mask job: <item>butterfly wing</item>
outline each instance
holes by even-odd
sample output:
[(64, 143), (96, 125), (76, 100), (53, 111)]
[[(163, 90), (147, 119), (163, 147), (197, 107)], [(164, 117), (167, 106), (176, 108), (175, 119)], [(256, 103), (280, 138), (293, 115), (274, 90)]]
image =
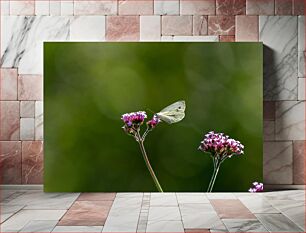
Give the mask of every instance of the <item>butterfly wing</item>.
[(163, 121), (169, 124), (175, 123), (181, 121), (185, 116), (185, 110), (186, 108), (185, 101), (179, 101), (170, 105), (163, 109), (158, 113), (156, 114), (158, 118), (159, 118)]

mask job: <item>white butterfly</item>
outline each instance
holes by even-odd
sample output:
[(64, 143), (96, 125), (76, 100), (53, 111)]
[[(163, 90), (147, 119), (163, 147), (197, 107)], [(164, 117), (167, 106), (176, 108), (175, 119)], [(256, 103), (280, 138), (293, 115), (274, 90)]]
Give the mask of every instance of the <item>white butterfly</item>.
[(158, 113), (155, 114), (159, 119), (169, 124), (176, 123), (182, 120), (185, 116), (185, 110), (186, 108), (185, 101), (179, 101), (170, 105), (163, 109)]

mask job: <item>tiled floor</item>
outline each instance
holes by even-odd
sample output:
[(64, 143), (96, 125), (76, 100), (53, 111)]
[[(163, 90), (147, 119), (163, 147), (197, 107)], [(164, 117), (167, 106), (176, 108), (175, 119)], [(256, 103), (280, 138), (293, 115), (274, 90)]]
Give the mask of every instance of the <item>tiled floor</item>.
[(1, 191), (1, 232), (191, 232), (305, 232), (305, 191), (285, 191), (261, 193), (213, 193), (209, 194), (203, 193), (83, 193), (45, 193), (41, 190), (12, 190), (6, 189)]

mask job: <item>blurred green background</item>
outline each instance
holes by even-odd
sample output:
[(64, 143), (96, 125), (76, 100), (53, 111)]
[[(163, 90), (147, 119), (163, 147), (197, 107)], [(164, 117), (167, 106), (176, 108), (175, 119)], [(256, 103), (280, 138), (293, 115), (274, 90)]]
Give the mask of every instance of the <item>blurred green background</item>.
[[(231, 137), (241, 141), (245, 146), (245, 155), (233, 157), (223, 163), (215, 184), (214, 191), (247, 191), (253, 181), (262, 181), (262, 82), (263, 47), (261, 43), (185, 43), (181, 42), (157, 43), (89, 43), (45, 42), (44, 47), (44, 106), (45, 148), (44, 185), (45, 191), (55, 192), (72, 191), (116, 191), (157, 191), (146, 167), (137, 143), (122, 131), (123, 122), (119, 119), (123, 113), (150, 109), (155, 112), (178, 100), (186, 100), (186, 118), (177, 124), (169, 125), (163, 123), (147, 136), (145, 145), (151, 163), (164, 191), (206, 191), (213, 169), (211, 157), (197, 150), (205, 132), (213, 130), (226, 133)], [(149, 119), (153, 114), (148, 110)]]

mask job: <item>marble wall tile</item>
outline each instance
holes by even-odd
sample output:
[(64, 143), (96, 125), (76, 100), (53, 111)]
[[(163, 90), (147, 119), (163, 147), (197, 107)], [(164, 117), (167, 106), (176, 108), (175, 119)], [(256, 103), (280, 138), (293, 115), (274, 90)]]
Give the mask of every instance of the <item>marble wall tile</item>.
[(195, 0), (180, 0), (180, 14), (183, 15), (214, 15), (216, 11), (216, 5), (215, 0), (203, 0), (199, 1)]
[(20, 101), (20, 117), (31, 118), (35, 117), (34, 116), (35, 110), (35, 101)]
[(248, 41), (254, 42), (258, 41), (259, 37), (258, 25), (259, 21), (258, 16), (236, 16), (236, 31), (235, 35), (236, 37), (236, 41), (245, 41), (250, 42)]
[(221, 219), (256, 219), (256, 217), (244, 206), (240, 200), (234, 199), (211, 199), (210, 201), (217, 213)]
[(160, 41), (161, 35), (161, 17), (159, 16), (140, 16), (140, 41)]
[(275, 120), (275, 102), (273, 101), (264, 101), (263, 104), (263, 119), (266, 120)]
[(305, 15), (305, 1), (303, 0), (293, 0), (293, 15)]
[(17, 69), (1, 69), (0, 72), (1, 72), (0, 75), (0, 100), (17, 100)]
[(181, 221), (148, 221), (146, 232), (169, 232), (184, 233), (184, 230), (183, 225)]
[(55, 0), (57, 1), (50, 0), (50, 15), (53, 16), (60, 16), (61, 14), (61, 1)]
[(292, 0), (275, 0), (275, 15), (292, 15)]
[(153, 13), (153, 9), (154, 3), (153, 5), (153, 0), (118, 0), (118, 9), (119, 15), (152, 15)]
[(66, 17), (52, 16), (53, 17), (41, 16), (32, 17), (14, 16), (4, 16), (1, 22), (1, 45), (2, 67), (18, 67), (18, 74), (42, 74), (43, 70), (43, 41), (64, 41), (69, 39), (69, 24), (70, 18)]
[(1, 101), (0, 106), (0, 135), (0, 140), (5, 141), (15, 140), (19, 140), (20, 125), (19, 110), (19, 102), (17, 101)]
[(256, 216), (258, 219), (264, 226), (267, 229), (271, 232), (302, 232), (302, 229), (300, 228), (296, 225), (290, 220), (288, 218), (281, 214), (268, 214), (270, 215), (264, 214), (256, 214)]
[(292, 141), (283, 142), (264, 142), (264, 155), (263, 153), (264, 159), (264, 168), (263, 172), (264, 178), (264, 183), (269, 184), (293, 184), (293, 174), (292, 170), (293, 170), (292, 147)]
[(219, 15), (245, 15), (246, 13), (246, 0), (216, 0), (216, 14)]
[(162, 35), (172, 35), (181, 36), (192, 35), (192, 16), (162, 16)]
[(110, 209), (113, 202), (111, 201), (76, 201), (66, 213), (63, 217), (59, 222), (58, 225), (74, 226), (95, 226), (104, 225)]
[(293, 144), (293, 183), (296, 184), (305, 184), (305, 141), (303, 140), (299, 141), (294, 141)]
[(305, 16), (299, 16), (298, 19), (298, 77), (302, 78), (306, 78), (305, 73), (305, 58), (306, 54), (305, 47)]
[(21, 100), (42, 100), (43, 90), (43, 77), (40, 75), (19, 75), (18, 78), (18, 99)]
[(71, 19), (70, 28), (70, 40), (73, 41), (105, 41), (105, 16), (76, 16)]
[(222, 42), (235, 42), (235, 35), (220, 35), (219, 37), (219, 41)]
[(305, 78), (298, 78), (298, 100), (306, 100), (305, 97), (305, 91), (306, 87)]
[(21, 118), (20, 121), (20, 140), (34, 140), (35, 136), (34, 123), (34, 118)]
[(206, 16), (195, 15), (194, 17), (193, 15), (193, 35), (199, 36), (203, 35), (207, 35), (208, 33), (208, 17)]
[(208, 34), (211, 35), (235, 35), (235, 16), (209, 16), (208, 19)]
[(41, 141), (23, 141), (22, 144), (22, 183), (25, 184), (42, 184), (43, 182), (43, 142)]
[(69, 15), (73, 15), (74, 13), (74, 7), (73, 0), (62, 0), (61, 3), (61, 15), (64, 16)]
[(0, 1), (1, 7), (1, 16), (9, 15), (10, 13), (10, 1), (8, 0), (3, 0), (5, 1)]
[(33, 0), (11, 0), (10, 3), (10, 15), (34, 15), (35, 11), (35, 1)]
[(40, 15), (50, 15), (50, 2), (47, 0), (36, 0), (35, 3), (35, 15), (39, 16)]
[(33, 221), (29, 221), (19, 232), (28, 232), (26, 233), (33, 232), (51, 232), (56, 225), (58, 221), (56, 220), (31, 220)]
[(263, 42), (265, 46), (264, 49), (264, 100), (297, 100), (297, 16), (259, 16), (259, 40)]
[(106, 21), (106, 40), (109, 41), (138, 41), (140, 36), (140, 29), (139, 16), (107, 16)]
[(74, 1), (74, 15), (116, 15), (117, 13), (117, 0), (94, 1), (75, 0)]
[(276, 119), (275, 128), (276, 136), (276, 140), (305, 140), (305, 101), (280, 101), (276, 103)]
[(231, 219), (224, 219), (223, 221), (229, 232), (270, 232), (257, 220), (249, 220)]
[[(19, 141), (0, 141), (0, 157), (1, 179), (1, 183), (4, 184), (21, 184), (21, 142)], [(1, 219), (2, 221), (2, 217), (1, 215)], [(2, 215), (3, 211), (1, 214)]]
[(154, 0), (154, 14), (157, 15), (179, 15), (179, 0)]
[(249, 15), (274, 15), (274, 0), (246, 0), (246, 14)]
[(275, 121), (264, 121), (263, 124), (264, 137), (264, 141), (274, 141), (275, 139)]
[(43, 140), (43, 102), (41, 101), (36, 101), (35, 104), (35, 140)]

